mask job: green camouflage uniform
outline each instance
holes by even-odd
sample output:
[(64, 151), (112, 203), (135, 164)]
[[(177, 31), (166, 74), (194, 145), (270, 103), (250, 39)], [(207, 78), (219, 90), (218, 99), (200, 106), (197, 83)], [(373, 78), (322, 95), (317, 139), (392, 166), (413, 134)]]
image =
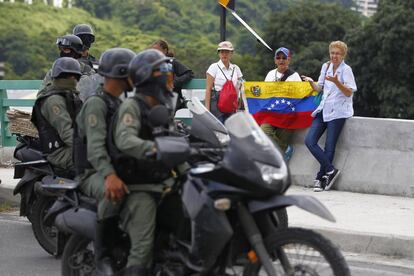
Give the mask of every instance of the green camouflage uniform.
[[(115, 171), (112, 165), (106, 146), (107, 127), (106, 126), (106, 115), (107, 107), (103, 99), (96, 97), (90, 97), (84, 104), (77, 120), (80, 137), (87, 136), (87, 144), (88, 160), (94, 169), (87, 169), (81, 177), (81, 190), (88, 195), (98, 199), (98, 219), (105, 219), (120, 214), (122, 227), (129, 234), (131, 241), (131, 247), (127, 267), (134, 265), (149, 265), (152, 260), (152, 247), (155, 225), (156, 203), (150, 194), (143, 192), (132, 192), (125, 196), (122, 203), (113, 204), (105, 198), (105, 186), (104, 188), (105, 177)], [(127, 125), (118, 121), (116, 124), (115, 138), (117, 145), (122, 152), (127, 147), (126, 152), (135, 154), (133, 156), (138, 158), (142, 158), (146, 152), (152, 150), (154, 143), (151, 141), (144, 141), (138, 138), (140, 117), (139, 109), (133, 101), (129, 100), (120, 106), (119, 117), (123, 122), (126, 113), (126, 118)], [(137, 132), (131, 133), (130, 128), (134, 129)], [(118, 144), (120, 135), (122, 143)], [(134, 123), (134, 127), (128, 123)]]
[[(87, 137), (87, 158), (92, 167), (85, 170), (83, 174), (79, 176), (81, 190), (86, 194), (99, 200), (98, 209), (98, 218), (101, 219), (111, 217), (118, 214), (118, 206), (105, 199), (105, 186), (104, 188), (105, 177), (115, 172), (115, 171), (111, 163), (111, 159), (106, 148), (107, 126), (106, 120), (107, 112), (107, 106), (104, 100), (98, 96), (88, 97), (77, 117), (77, 125), (80, 137), (82, 138)], [(110, 96), (115, 101), (120, 103), (120, 99)], [(106, 93), (101, 91), (98, 93)]]
[(68, 93), (79, 93), (76, 89), (76, 81), (68, 79), (55, 79), (44, 89), (38, 92), (37, 99), (47, 97), (44, 101), (41, 107), (41, 112), (43, 116), (51, 125), (58, 132), (59, 136), (65, 145), (62, 147), (56, 150), (47, 156), (47, 160), (51, 163), (54, 168), (58, 170), (60, 169), (65, 171), (69, 170), (73, 170), (72, 152), (73, 142), (73, 133), (72, 120), (67, 108), (65, 98), (59, 95), (53, 95), (57, 92), (64, 91)]
[[(133, 185), (129, 187), (131, 192), (127, 197), (126, 203), (123, 212), (128, 213), (125, 226), (131, 238), (131, 250), (127, 266), (137, 265), (146, 266), (150, 265), (152, 258), (152, 252), (155, 228), (156, 206), (156, 202), (149, 192), (141, 191), (133, 191)], [(129, 98), (122, 103), (117, 114), (115, 126), (114, 138), (117, 148), (122, 152), (138, 159), (145, 159), (145, 153), (152, 151), (155, 145), (153, 141), (148, 140), (144, 140), (139, 137), (141, 127), (141, 111), (135, 99)], [(146, 184), (135, 185), (139, 188), (151, 190), (162, 187), (162, 185)]]

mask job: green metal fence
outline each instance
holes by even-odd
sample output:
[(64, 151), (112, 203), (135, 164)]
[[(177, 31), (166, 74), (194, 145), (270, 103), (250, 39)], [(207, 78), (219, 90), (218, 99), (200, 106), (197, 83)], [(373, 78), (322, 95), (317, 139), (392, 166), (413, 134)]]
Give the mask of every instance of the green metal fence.
[[(10, 147), (15, 146), (16, 142), (15, 137), (9, 132), (8, 127), (9, 122), (6, 114), (7, 110), (11, 107), (32, 107), (35, 101), (34, 99), (8, 99), (7, 90), (38, 90), (42, 82), (41, 80), (0, 80), (0, 122), (1, 126), (0, 135), (0, 146), (5, 147)], [(194, 79), (185, 85), (184, 89), (205, 89), (205, 79)]]

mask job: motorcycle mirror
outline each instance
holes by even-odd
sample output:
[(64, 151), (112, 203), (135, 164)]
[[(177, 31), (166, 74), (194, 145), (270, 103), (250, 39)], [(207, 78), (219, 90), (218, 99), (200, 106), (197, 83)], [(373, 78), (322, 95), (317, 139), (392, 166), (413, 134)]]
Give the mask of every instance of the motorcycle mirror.
[(148, 115), (148, 117), (150, 124), (154, 127), (160, 127), (166, 125), (169, 121), (170, 114), (168, 110), (165, 106), (161, 105), (155, 105), (150, 111)]

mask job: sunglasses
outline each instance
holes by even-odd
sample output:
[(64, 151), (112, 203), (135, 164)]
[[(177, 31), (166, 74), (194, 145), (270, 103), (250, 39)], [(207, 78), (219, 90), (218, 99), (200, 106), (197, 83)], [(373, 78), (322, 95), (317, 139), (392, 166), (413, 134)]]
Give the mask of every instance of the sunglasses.
[(173, 72), (173, 68), (171, 63), (167, 62), (163, 62), (165, 63), (161, 63), (158, 68), (157, 68), (153, 71), (157, 71), (163, 73), (171, 73)]

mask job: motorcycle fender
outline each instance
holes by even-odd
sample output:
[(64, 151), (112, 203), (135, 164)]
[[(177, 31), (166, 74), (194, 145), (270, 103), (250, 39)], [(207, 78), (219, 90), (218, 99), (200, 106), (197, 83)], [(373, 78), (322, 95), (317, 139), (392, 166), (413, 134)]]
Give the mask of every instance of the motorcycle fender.
[(44, 218), (44, 224), (48, 226), (51, 226), (53, 223), (55, 219), (58, 214), (62, 213), (72, 207), (72, 203), (71, 205), (68, 201), (61, 199), (59, 199), (54, 202), (54, 203), (49, 209), (47, 213)]
[(91, 240), (95, 240), (95, 236), (97, 220), (97, 216), (96, 212), (83, 208), (72, 208), (58, 215), (55, 220), (55, 224), (58, 229), (64, 233), (75, 234), (81, 235)]
[(293, 205), (320, 217), (332, 222), (336, 221), (334, 217), (330, 211), (317, 199), (311, 196), (303, 195), (278, 195), (266, 200), (253, 200), (248, 203), (248, 205), (250, 212), (254, 213), (265, 210), (282, 208), (291, 206)]
[(41, 176), (39, 173), (35, 172), (32, 170), (25, 170), (25, 172), (23, 176), (18, 183), (15, 188), (13, 192), (13, 195), (15, 195), (21, 192), (24, 186), (28, 183), (32, 184), (31, 185)]

